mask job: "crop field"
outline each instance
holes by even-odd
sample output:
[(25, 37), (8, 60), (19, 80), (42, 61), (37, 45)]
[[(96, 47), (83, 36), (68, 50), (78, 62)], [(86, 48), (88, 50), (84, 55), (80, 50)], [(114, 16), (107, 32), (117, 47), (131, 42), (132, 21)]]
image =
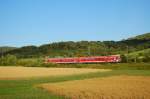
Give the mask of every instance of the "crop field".
[(149, 87), (150, 81), (150, 77), (134, 76), (112, 76), (114, 77), (96, 78), (86, 80), (70, 81), (66, 82), (51, 84), (42, 84), (41, 87), (49, 91), (50, 92), (67, 97), (73, 99), (150, 99), (150, 85)]
[(89, 73), (96, 72), (100, 72), (111, 71), (107, 69), (86, 69), (70, 68), (50, 68), (34, 67), (2, 67), (1, 65), (0, 70), (0, 79), (10, 79), (23, 78), (38, 77), (54, 76), (60, 76), (71, 75), (80, 74)]
[(102, 69), (74, 68), (55, 68), (33, 67), (20, 67), (22, 66), (14, 67), (8, 67), (0, 66), (0, 99), (64, 99), (68, 98), (83, 99), (91, 99), (93, 96), (93, 99), (115, 99), (119, 98), (120, 99), (150, 99), (149, 95), (150, 91), (150, 86), (149, 88), (150, 82), (150, 71), (145, 69), (146, 70), (141, 70), (135, 69), (131, 70), (126, 68), (127, 69), (121, 68), (123, 69), (114, 70), (106, 69)]

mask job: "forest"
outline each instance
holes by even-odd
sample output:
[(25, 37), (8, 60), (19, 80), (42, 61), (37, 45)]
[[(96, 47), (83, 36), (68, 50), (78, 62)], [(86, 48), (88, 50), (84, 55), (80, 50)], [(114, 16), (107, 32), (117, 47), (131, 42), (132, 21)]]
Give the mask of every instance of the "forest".
[(39, 46), (24, 46), (20, 48), (10, 47), (1, 47), (0, 50), (0, 54), (1, 58), (10, 55), (8, 56), (12, 55), (19, 59), (36, 58), (44, 58), (45, 56), (54, 57), (71, 57), (90, 56), (101, 56), (114, 55), (118, 54), (121, 55), (122, 59), (122, 62), (149, 62), (150, 60), (150, 33), (144, 33), (146, 34), (135, 36), (137, 37), (132, 37), (124, 40), (118, 41), (80, 41), (76, 42), (72, 41), (62, 42), (56, 42)]

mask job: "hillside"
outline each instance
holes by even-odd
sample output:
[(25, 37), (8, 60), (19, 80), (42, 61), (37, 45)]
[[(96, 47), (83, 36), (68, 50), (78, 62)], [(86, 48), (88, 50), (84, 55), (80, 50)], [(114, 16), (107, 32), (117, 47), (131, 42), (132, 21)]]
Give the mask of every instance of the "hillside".
[(149, 48), (147, 49), (146, 49), (134, 52), (128, 54), (128, 56), (135, 57), (148, 55), (150, 56), (150, 48)]
[(130, 40), (150, 40), (150, 33), (146, 33), (144, 34), (140, 35), (127, 39)]
[(16, 49), (16, 47), (13, 47), (4, 46), (0, 47), (0, 54), (5, 53), (12, 50)]
[(39, 57), (43, 57), (47, 56), (52, 57), (70, 57), (87, 56), (94, 56), (103, 55), (120, 54), (125, 54), (129, 52), (129, 53), (146, 49), (150, 48), (150, 40), (148, 39), (150, 34), (150, 33), (145, 33), (147, 34), (140, 35), (133, 38), (132, 39), (130, 38), (126, 40), (118, 41), (81, 41), (75, 42), (71, 41), (65, 42), (56, 42), (48, 44), (42, 45), (40, 47), (34, 46), (26, 46), (19, 48), (17, 48), (13, 50), (8, 51), (4, 53), (5, 55), (10, 54), (14, 55), (20, 58), (26, 58)]
[(150, 48), (146, 49), (138, 51), (132, 52), (128, 54), (126, 54), (126, 55), (130, 61), (134, 62), (138, 62), (136, 61), (141, 62), (150, 62)]
[(150, 48), (150, 33), (147, 33), (133, 37), (127, 39), (122, 41), (119, 41), (118, 44), (122, 43), (127, 45), (128, 47), (132, 47), (132, 49), (137, 49), (135, 51), (143, 50), (149, 48)]

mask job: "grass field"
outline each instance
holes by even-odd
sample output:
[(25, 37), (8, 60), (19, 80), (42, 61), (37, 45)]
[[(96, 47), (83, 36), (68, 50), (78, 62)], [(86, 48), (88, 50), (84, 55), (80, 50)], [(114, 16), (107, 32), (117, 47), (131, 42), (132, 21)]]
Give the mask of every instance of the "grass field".
[[(47, 83), (64, 83), (67, 81), (81, 80), (90, 79), (100, 79), (105, 77), (118, 76), (120, 75), (137, 76), (149, 77), (150, 75), (150, 71), (145, 69), (146, 70), (138, 70), (132, 69), (134, 70), (126, 69), (117, 69), (119, 70), (114, 70), (106, 72), (100, 72), (102, 71), (94, 72), (88, 72), (83, 74), (79, 74), (73, 75), (74, 74), (68, 75), (64, 75), (58, 76), (60, 75), (54, 76), (49, 76), (49, 75), (45, 77), (36, 77), (38, 76), (28, 79), (12, 79), (14, 80), (8, 79), (1, 79), (0, 82), (0, 99), (63, 99), (66, 97), (53, 93), (52, 93), (42, 88), (38, 87), (39, 85)], [(8, 74), (10, 73), (6, 70), (5, 70), (6, 74)], [(111, 84), (111, 81), (110, 82)]]
[(150, 48), (146, 49), (140, 51), (136, 51), (128, 54), (128, 56), (132, 57), (139, 56), (139, 54), (144, 55), (145, 54), (149, 54), (150, 52)]
[(50, 92), (63, 96), (73, 99), (150, 99), (150, 85), (149, 87), (150, 81), (150, 77), (134, 76), (115, 76), (111, 77), (97, 78), (83, 80), (63, 82), (59, 83), (49, 84), (43, 84), (39, 86), (49, 91)]

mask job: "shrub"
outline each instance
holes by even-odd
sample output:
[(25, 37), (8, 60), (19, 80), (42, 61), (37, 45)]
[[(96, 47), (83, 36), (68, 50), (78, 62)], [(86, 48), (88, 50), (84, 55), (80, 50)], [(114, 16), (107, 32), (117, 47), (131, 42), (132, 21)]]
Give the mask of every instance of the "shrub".
[(121, 55), (121, 61), (122, 63), (126, 63), (128, 60), (127, 61), (127, 56), (125, 55)]
[(41, 60), (37, 59), (19, 59), (17, 63), (17, 65), (25, 66), (30, 67), (37, 67), (41, 66), (42, 63)]
[(17, 59), (15, 55), (9, 55), (9, 54), (5, 56), (0, 58), (0, 65), (5, 65), (3, 66), (7, 65), (5, 66), (10, 65), (16, 65), (17, 63)]

